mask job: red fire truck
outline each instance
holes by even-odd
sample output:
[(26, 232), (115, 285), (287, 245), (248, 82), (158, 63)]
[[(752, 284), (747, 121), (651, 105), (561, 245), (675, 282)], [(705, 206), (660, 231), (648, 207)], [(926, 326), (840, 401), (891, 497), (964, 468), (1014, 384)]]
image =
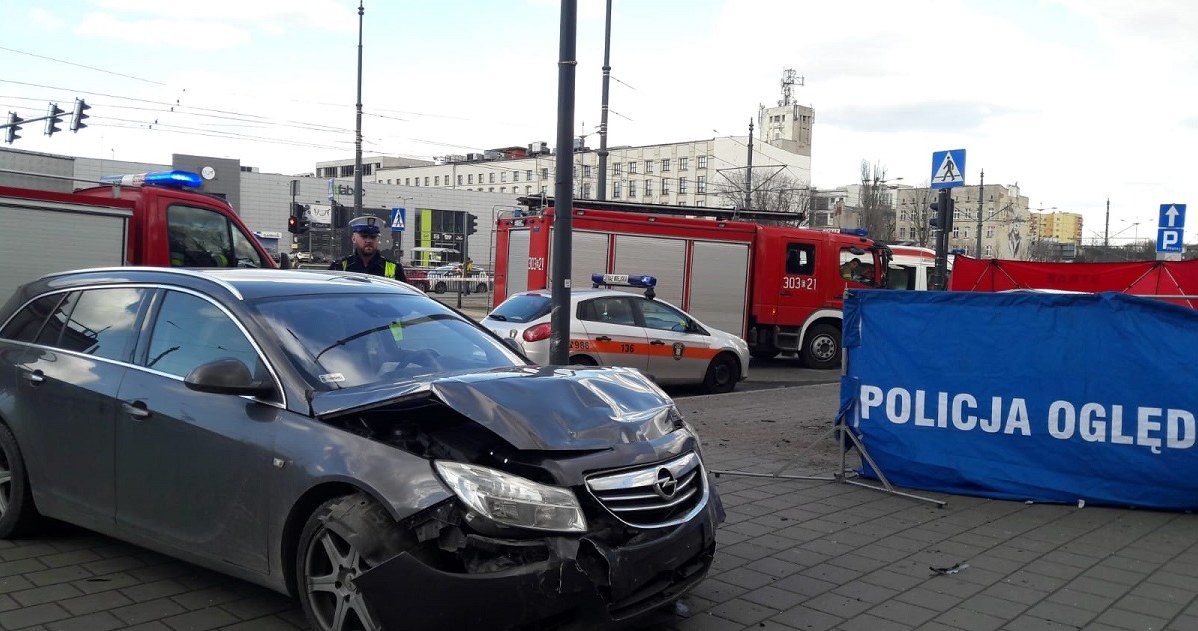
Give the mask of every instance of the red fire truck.
[[(658, 278), (657, 296), (679, 306), (711, 326), (742, 335), (755, 357), (800, 356), (807, 367), (838, 368), (841, 360), (842, 301), (846, 287), (885, 288), (889, 250), (860, 234), (822, 231), (716, 218), (696, 218), (648, 211), (630, 212), (588, 209), (583, 201), (573, 207), (571, 279), (588, 283), (593, 273), (650, 274)], [(554, 209), (550, 208), (524, 216), (500, 219), (497, 227), (495, 266), (495, 306), (517, 291), (548, 288)], [(717, 209), (693, 208), (694, 214), (714, 214)]]
[(102, 178), (105, 185), (66, 193), (35, 189), (0, 186), (0, 290), (0, 304), (20, 285), (48, 273), (71, 269), (128, 265), (207, 267), (276, 267), (276, 263), (226, 201), (198, 192), (204, 181), (199, 174), (180, 171), (164, 172)]

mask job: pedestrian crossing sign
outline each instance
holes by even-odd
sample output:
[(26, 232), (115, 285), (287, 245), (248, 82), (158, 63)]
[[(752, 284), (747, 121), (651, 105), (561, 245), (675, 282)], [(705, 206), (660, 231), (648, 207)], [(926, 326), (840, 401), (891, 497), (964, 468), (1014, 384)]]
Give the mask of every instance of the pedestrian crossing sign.
[(406, 208), (392, 208), (391, 225), (391, 232), (400, 232), (404, 231), (406, 227), (405, 222)]
[(958, 187), (965, 185), (964, 171), (965, 167), (965, 149), (951, 150), (933, 152), (931, 185), (933, 189)]

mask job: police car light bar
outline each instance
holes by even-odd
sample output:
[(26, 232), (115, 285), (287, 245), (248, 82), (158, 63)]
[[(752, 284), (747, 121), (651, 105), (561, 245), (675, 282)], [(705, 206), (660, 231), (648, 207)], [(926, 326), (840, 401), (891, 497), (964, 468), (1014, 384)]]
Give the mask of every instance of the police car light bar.
[(153, 185), (174, 188), (198, 188), (202, 186), (203, 180), (199, 174), (181, 170), (173, 170), (171, 171), (136, 174), (104, 176), (99, 180), (104, 184), (130, 186)]
[(656, 286), (656, 277), (645, 275), (609, 274), (596, 273), (592, 275), (592, 282), (596, 285), (612, 285), (647, 288)]
[(864, 237), (868, 235), (868, 230), (864, 228), (841, 228), (839, 233)]

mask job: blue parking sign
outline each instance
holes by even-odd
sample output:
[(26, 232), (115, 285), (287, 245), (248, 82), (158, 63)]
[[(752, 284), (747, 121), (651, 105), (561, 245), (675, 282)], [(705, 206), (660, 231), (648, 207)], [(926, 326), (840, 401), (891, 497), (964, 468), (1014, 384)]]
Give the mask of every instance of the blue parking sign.
[(1182, 236), (1184, 231), (1180, 228), (1159, 228), (1158, 235), (1156, 252), (1170, 252), (1179, 253), (1183, 251)]

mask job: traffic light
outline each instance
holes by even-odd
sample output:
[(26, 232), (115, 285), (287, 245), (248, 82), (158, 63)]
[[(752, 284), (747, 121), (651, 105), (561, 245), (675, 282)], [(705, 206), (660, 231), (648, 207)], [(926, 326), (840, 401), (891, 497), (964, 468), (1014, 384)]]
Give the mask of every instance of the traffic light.
[(78, 130), (88, 126), (81, 121), (90, 117), (84, 112), (92, 107), (87, 105), (83, 99), (77, 98), (73, 110), (70, 125), (71, 132), (78, 132)]
[(62, 130), (58, 126), (63, 122), (62, 115), (66, 112), (58, 107), (57, 103), (50, 103), (47, 112), (47, 116), (45, 124), (45, 135), (51, 136), (56, 132)]
[(293, 203), (291, 215), (288, 220), (288, 231), (294, 234), (304, 234), (308, 232), (310, 228), (310, 221), (307, 217), (308, 207), (298, 203)]
[(474, 214), (466, 213), (466, 235), (474, 235), (477, 231), (477, 218)]
[(21, 129), (20, 123), (22, 123), (23, 119), (17, 116), (16, 112), (9, 112), (5, 132), (5, 141), (7, 144), (11, 144), (17, 139), (21, 137), (17, 132)]
[(951, 232), (953, 229), (953, 216), (955, 209), (955, 201), (950, 197), (942, 210), (938, 202), (933, 202), (929, 204), (929, 208), (936, 213), (929, 219), (930, 225), (935, 228), (942, 229), (946, 232)]

